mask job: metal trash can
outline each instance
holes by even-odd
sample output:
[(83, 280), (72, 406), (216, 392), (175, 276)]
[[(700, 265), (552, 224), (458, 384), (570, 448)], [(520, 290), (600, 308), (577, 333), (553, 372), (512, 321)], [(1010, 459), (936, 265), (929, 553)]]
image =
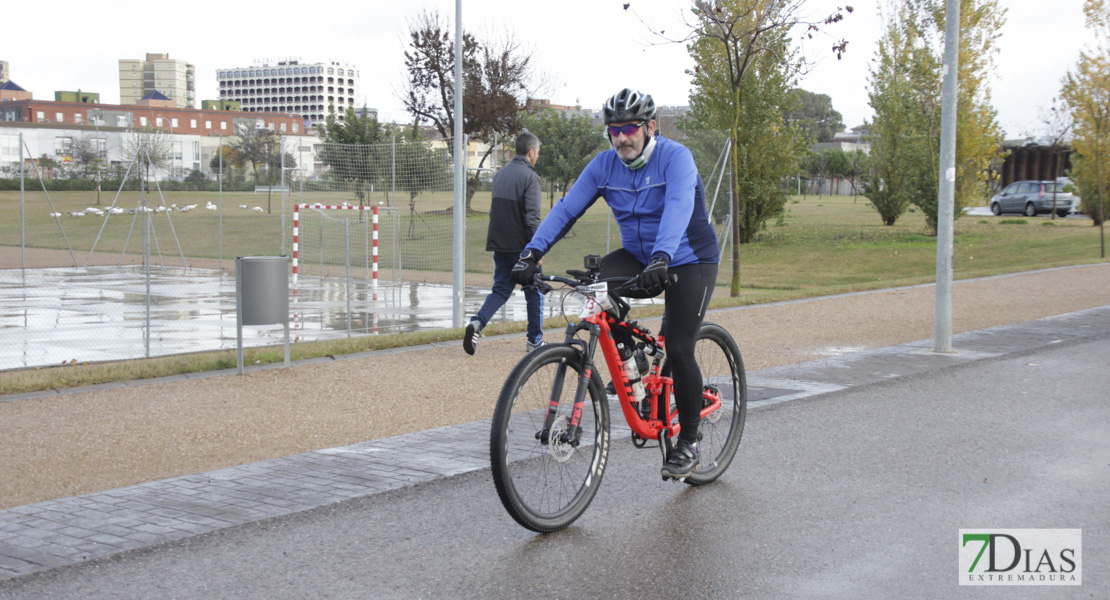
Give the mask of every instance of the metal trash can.
[(285, 366), (289, 366), (290, 356), (289, 337), (289, 262), (286, 256), (236, 257), (236, 275), (238, 358), (238, 373), (243, 374), (242, 326), (283, 324), (285, 328), (284, 354)]
[(257, 257), (236, 257), (237, 284), (243, 325), (269, 325), (287, 322), (289, 315), (289, 264), (286, 256), (259, 256)]

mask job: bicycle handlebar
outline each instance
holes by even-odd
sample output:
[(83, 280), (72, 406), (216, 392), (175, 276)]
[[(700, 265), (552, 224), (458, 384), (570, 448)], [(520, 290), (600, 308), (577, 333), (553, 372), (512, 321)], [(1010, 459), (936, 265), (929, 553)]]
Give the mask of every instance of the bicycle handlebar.
[[(611, 290), (618, 295), (626, 295), (626, 293), (635, 293), (639, 291), (647, 291), (639, 286), (640, 275), (591, 280), (589, 273), (578, 271), (567, 271), (573, 275), (579, 275), (581, 279), (574, 279), (553, 275), (546, 275), (540, 272), (534, 275), (533, 285), (542, 293), (547, 294), (554, 288), (546, 283), (550, 281), (560, 283), (575, 288), (596, 283), (603, 283), (618, 284)], [(673, 285), (679, 280), (676, 274), (669, 273), (668, 278)]]

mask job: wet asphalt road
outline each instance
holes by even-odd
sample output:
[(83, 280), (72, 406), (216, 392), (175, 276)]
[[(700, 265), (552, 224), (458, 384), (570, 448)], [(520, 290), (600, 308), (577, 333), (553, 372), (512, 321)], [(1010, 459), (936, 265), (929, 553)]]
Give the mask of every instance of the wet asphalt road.
[[(752, 410), (736, 462), (719, 482), (699, 489), (659, 481), (659, 451), (616, 443), (599, 495), (581, 519), (566, 531), (541, 537), (518, 527), (501, 508), (487, 470), (218, 532), (107, 559), (0, 582), (0, 598), (1023, 598), (1110, 598), (1110, 337), (989, 360)], [(1079, 587), (958, 587), (958, 530), (962, 528), (1081, 528), (1083, 585)]]

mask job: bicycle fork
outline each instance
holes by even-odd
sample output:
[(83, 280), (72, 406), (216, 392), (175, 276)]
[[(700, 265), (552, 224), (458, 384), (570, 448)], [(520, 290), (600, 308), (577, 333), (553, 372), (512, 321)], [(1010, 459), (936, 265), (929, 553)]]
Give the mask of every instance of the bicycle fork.
[[(601, 329), (596, 325), (581, 323), (567, 326), (566, 343), (573, 346), (585, 346), (581, 351), (583, 366), (577, 383), (570, 422), (565, 431), (559, 436), (558, 442), (576, 447), (580, 444), (582, 434), (581, 421), (586, 396), (594, 368), (592, 357), (595, 352)], [(556, 374), (543, 427), (535, 436), (544, 446), (550, 443), (550, 434), (556, 420), (566, 374), (567, 366), (564, 362), (557, 367)], [(580, 329), (588, 329), (590, 334), (589, 342), (585, 343), (574, 338), (574, 333)]]

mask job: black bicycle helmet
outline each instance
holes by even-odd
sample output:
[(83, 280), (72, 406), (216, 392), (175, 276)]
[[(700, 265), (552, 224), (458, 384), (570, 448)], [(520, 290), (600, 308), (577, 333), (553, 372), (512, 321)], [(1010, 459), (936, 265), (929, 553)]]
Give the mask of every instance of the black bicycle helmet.
[(656, 112), (656, 106), (651, 96), (629, 88), (625, 88), (608, 99), (603, 108), (605, 124), (620, 122), (647, 121), (655, 118)]

